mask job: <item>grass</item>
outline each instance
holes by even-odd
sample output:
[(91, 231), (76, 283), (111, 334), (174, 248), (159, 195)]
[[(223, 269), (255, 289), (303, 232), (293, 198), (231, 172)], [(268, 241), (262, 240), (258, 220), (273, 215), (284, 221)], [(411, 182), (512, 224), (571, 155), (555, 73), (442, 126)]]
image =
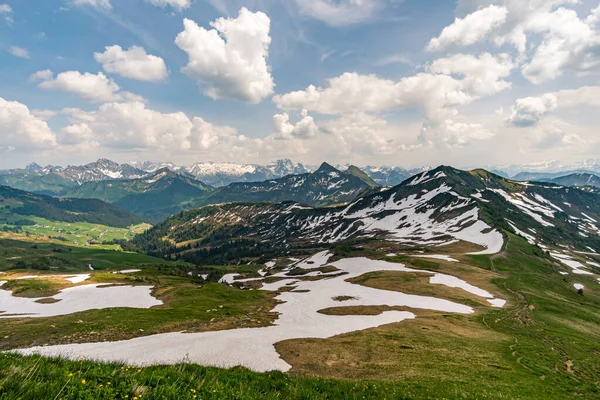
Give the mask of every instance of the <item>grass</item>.
[[(508, 234), (504, 252), (491, 256), (463, 256), (460, 263), (412, 258), (408, 256), (384, 257), (380, 251), (357, 249), (360, 255), (404, 263), (411, 267), (452, 274), (509, 301), (503, 309), (494, 309), (463, 291), (430, 284), (419, 274), (372, 273), (356, 278), (357, 283), (415, 294), (447, 298), (476, 306), (476, 314), (462, 315), (402, 308), (394, 308), (415, 313), (415, 319), (325, 339), (294, 339), (275, 345), (284, 360), (292, 365), (291, 374), (256, 374), (240, 368), (225, 370), (188, 365), (135, 369), (120, 365), (0, 355), (0, 399), (27, 398), (181, 398), (296, 399), (385, 399), (486, 398), (552, 399), (556, 398), (587, 399), (600, 398), (600, 288), (594, 278), (570, 275), (563, 277), (558, 272), (566, 269), (518, 236)], [(157, 265), (137, 274), (120, 276), (100, 274), (94, 279), (156, 285), (155, 294), (167, 301), (165, 306), (147, 310), (115, 309), (89, 312), (43, 320), (2, 321), (0, 328), (0, 348), (5, 349), (36, 344), (95, 341), (183, 329), (198, 331), (265, 324), (271, 321), (272, 294), (255, 291), (244, 291), (216, 284), (198, 285), (194, 278), (166, 273), (169, 268)], [(322, 311), (331, 315), (378, 314), (389, 307), (345, 307), (341, 301), (337, 307)], [(212, 266), (214, 274), (229, 272), (235, 267)], [(575, 281), (586, 286), (582, 296), (572, 287)], [(253, 266), (236, 267), (238, 272), (251, 274)], [(356, 256), (354, 250), (344, 248), (344, 257)]]
[(348, 400), (371, 399), (412, 399), (435, 398), (433, 393), (428, 397), (418, 394), (419, 390), (400, 382), (363, 382), (295, 377), (278, 372), (260, 374), (241, 368), (226, 370), (189, 365), (163, 366), (140, 368), (119, 364), (103, 364), (87, 361), (69, 361), (36, 357), (23, 357), (11, 354), (0, 355), (0, 399), (53, 399), (57, 398), (90, 400), (103, 399), (126, 399), (131, 400), (154, 399), (263, 399), (267, 400), (284, 399), (343, 399)]
[(1, 286), (2, 290), (9, 290), (13, 292), (12, 295), (18, 297), (26, 297), (37, 298), (55, 296), (63, 287), (68, 286), (69, 282), (56, 279), (25, 279), (23, 280), (12, 280)]
[[(19, 228), (23, 234), (57, 240), (68, 246), (84, 247), (91, 246), (95, 248), (110, 250), (119, 250), (122, 248), (117, 244), (102, 244), (105, 242), (111, 242), (114, 240), (131, 240), (136, 234), (141, 233), (150, 228), (151, 226), (147, 224), (141, 224), (132, 226), (128, 228), (119, 228), (102, 225), (83, 222), (72, 223), (48, 220), (40, 217), (25, 217), (35, 223), (35, 225), (24, 225)], [(11, 225), (3, 224), (10, 227)]]
[[(465, 256), (469, 264), (418, 260), (405, 257), (388, 259), (404, 262), (409, 266), (452, 274), (508, 300), (509, 304), (502, 309), (479, 307), (475, 315), (459, 315), (400, 308), (393, 309), (411, 311), (417, 315), (416, 319), (326, 339), (298, 339), (278, 343), (277, 349), (285, 360), (293, 365), (292, 373), (296, 375), (359, 380), (398, 380), (413, 387), (420, 396), (425, 396), (427, 390), (440, 397), (461, 398), (579, 398), (583, 399), (600, 398), (600, 292), (596, 279), (579, 276), (562, 276), (557, 272), (565, 269), (517, 236), (510, 234), (505, 252), (492, 256)], [(428, 294), (459, 301), (464, 294), (455, 291), (442, 294), (427, 291), (438, 290), (437, 285), (424, 285), (418, 275), (378, 272), (355, 278), (361, 284), (416, 294)], [(341, 306), (321, 311), (330, 315), (378, 314), (391, 308), (387, 307), (345, 307)], [(571, 286), (576, 281), (586, 284), (583, 297)]]
[(123, 269), (123, 267), (134, 267), (146, 265), (167, 265), (173, 268), (186, 263), (173, 263), (157, 258), (139, 254), (98, 248), (64, 246), (66, 245), (52, 240), (41, 241), (37, 238), (11, 234), (0, 235), (0, 271), (19, 270), (26, 270), (64, 272), (89, 271), (88, 264), (92, 264), (93, 268), (97, 270), (110, 269)]

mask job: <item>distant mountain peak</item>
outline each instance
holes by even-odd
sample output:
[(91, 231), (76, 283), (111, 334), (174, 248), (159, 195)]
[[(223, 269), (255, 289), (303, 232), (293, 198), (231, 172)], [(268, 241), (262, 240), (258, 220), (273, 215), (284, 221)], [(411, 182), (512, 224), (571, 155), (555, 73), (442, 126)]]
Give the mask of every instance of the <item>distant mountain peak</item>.
[(43, 170), (43, 167), (42, 167), (38, 164), (34, 162), (33, 163), (29, 163), (25, 168), (27, 170), (35, 172), (38, 172)]
[(322, 173), (337, 172), (339, 173), (340, 171), (328, 163), (327, 162), (323, 162), (320, 166), (315, 173)]

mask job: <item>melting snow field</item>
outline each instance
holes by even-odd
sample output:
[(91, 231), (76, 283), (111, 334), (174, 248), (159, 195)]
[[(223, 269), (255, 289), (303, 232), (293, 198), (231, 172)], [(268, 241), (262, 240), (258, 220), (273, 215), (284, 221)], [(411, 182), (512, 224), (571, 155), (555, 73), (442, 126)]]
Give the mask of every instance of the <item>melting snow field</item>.
[[(350, 283), (345, 280), (375, 271), (425, 272), (433, 275), (432, 282), (462, 289), (488, 299), (495, 300), (491, 294), (456, 278), (447, 275), (410, 269), (399, 264), (360, 258), (344, 259), (327, 264), (330, 254), (323, 251), (297, 265), (303, 268), (315, 268), (330, 264), (347, 274), (329, 277), (316, 281), (303, 281), (288, 277), (278, 282), (263, 285), (263, 290), (277, 290), (282, 287), (294, 285), (295, 291), (280, 293), (276, 298), (281, 302), (272, 310), (280, 315), (273, 326), (198, 333), (166, 333), (122, 341), (41, 347), (19, 350), (20, 354), (36, 354), (73, 358), (83, 358), (107, 361), (122, 361), (138, 365), (178, 363), (184, 361), (208, 366), (229, 367), (241, 365), (256, 371), (280, 370), (287, 371), (292, 367), (281, 359), (273, 344), (285, 340), (299, 338), (324, 338), (415, 318), (414, 313), (403, 311), (387, 311), (375, 316), (337, 316), (321, 314), (319, 310), (331, 307), (389, 305), (467, 314), (475, 312), (471, 307), (446, 300), (430, 297), (376, 289)], [(333, 299), (340, 296), (347, 296), (350, 300), (342, 302)], [(234, 277), (229, 276), (224, 281), (233, 281)], [(276, 275), (285, 276), (285, 271)]]
[(586, 268), (583, 264), (573, 259), (569, 256), (564, 254), (554, 252), (550, 252), (550, 256), (571, 268), (574, 274), (585, 275), (593, 275), (592, 273), (582, 268)]
[[(70, 314), (95, 309), (101, 309), (122, 307), (133, 308), (148, 308), (163, 304), (163, 302), (154, 298), (151, 294), (152, 286), (119, 286), (103, 287), (99, 284), (92, 284), (67, 288), (51, 298), (58, 301), (53, 303), (37, 303), (35, 298), (14, 297), (11, 291), (0, 290), (0, 318), (47, 317)], [(0, 286), (5, 283), (0, 281)]]
[(451, 262), (457, 262), (459, 261), (446, 255), (412, 255), (412, 257), (426, 258), (437, 259), (443, 260)]

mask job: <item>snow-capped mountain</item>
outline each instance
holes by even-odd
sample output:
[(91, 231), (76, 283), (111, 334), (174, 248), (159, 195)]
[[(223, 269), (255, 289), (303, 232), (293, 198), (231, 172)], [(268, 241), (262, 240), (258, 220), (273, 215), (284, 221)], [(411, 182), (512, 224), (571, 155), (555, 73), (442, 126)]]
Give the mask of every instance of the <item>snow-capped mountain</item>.
[(25, 168), (0, 171), (0, 183), (9, 186), (19, 189), (52, 196), (60, 196), (72, 189), (87, 182), (95, 182), (118, 179), (131, 179), (140, 178), (149, 174), (145, 171), (126, 164), (119, 164), (106, 159), (101, 160), (81, 166), (72, 165), (64, 167), (50, 165), (43, 167), (35, 163), (28, 164)]
[(351, 201), (365, 191), (378, 186), (354, 166), (343, 172), (324, 162), (316, 172), (296, 175), (288, 175), (281, 178), (267, 180), (260, 182), (237, 182), (218, 189), (205, 198), (200, 204), (205, 205), (232, 202), (275, 202), (292, 201), (315, 206), (320, 206), (340, 203)]
[[(167, 248), (170, 254), (178, 252), (178, 238), (201, 241), (218, 244), (220, 240), (231, 244), (232, 238), (244, 237), (246, 247), (249, 243), (268, 243), (268, 248), (284, 249), (309, 243), (320, 243), (326, 246), (336, 243), (353, 243), (360, 240), (382, 240), (412, 247), (430, 247), (439, 251), (458, 242), (469, 244), (473, 253), (490, 254), (501, 252), (509, 234), (519, 235), (525, 240), (563, 262), (565, 271), (572, 267), (574, 273), (591, 273), (596, 267), (572, 261), (565, 252), (600, 252), (600, 203), (596, 193), (549, 184), (525, 184), (500, 177), (483, 170), (462, 171), (449, 167), (440, 167), (433, 170), (419, 174), (400, 185), (386, 190), (374, 190), (348, 204), (326, 208), (315, 208), (297, 203), (236, 203), (222, 204), (191, 210), (166, 221), (141, 237), (137, 243), (150, 249)], [(193, 252), (183, 255), (193, 258)]]
[(589, 159), (578, 162), (572, 163), (566, 163), (554, 160), (546, 162), (540, 162), (518, 165), (517, 164), (488, 167), (491, 169), (502, 171), (510, 177), (513, 177), (519, 180), (523, 180), (534, 179), (542, 177), (547, 178), (553, 178), (573, 173), (600, 173), (600, 159)]
[(173, 171), (177, 172), (185, 170), (185, 167), (180, 166), (175, 164), (171, 162), (163, 162), (141, 161), (133, 161), (128, 163), (130, 165), (138, 169), (142, 170), (146, 172), (153, 173), (158, 170), (166, 168)]
[(94, 182), (112, 179), (134, 179), (146, 176), (147, 172), (127, 164), (119, 164), (107, 159), (99, 159), (98, 161), (81, 166), (69, 166), (60, 170), (53, 170), (53, 172), (63, 177), (79, 184), (87, 182)]
[(228, 185), (235, 182), (258, 182), (281, 177), (293, 174), (301, 174), (309, 171), (301, 164), (296, 164), (287, 159), (273, 162), (265, 166), (250, 164), (223, 163), (205, 162), (197, 163), (185, 168), (186, 171), (198, 179), (212, 186), (219, 187)]
[(144, 217), (153, 222), (158, 221), (189, 207), (188, 204), (204, 196), (213, 190), (213, 188), (197, 180), (185, 173), (174, 172), (167, 168), (162, 168), (149, 175), (140, 178), (132, 179), (105, 180), (94, 182), (87, 182), (66, 193), (66, 197), (81, 198), (94, 198), (109, 202), (136, 214)]

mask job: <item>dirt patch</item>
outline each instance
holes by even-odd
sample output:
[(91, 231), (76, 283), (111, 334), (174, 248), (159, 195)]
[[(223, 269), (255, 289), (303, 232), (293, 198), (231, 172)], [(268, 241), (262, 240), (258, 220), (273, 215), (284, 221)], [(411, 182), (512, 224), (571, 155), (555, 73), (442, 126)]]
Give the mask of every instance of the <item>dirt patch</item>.
[(340, 302), (352, 300), (358, 300), (354, 297), (352, 296), (338, 296), (331, 298), (335, 301), (339, 301)]
[(36, 303), (43, 304), (53, 304), (58, 302), (62, 300), (59, 299), (49, 298), (43, 298), (35, 301)]

